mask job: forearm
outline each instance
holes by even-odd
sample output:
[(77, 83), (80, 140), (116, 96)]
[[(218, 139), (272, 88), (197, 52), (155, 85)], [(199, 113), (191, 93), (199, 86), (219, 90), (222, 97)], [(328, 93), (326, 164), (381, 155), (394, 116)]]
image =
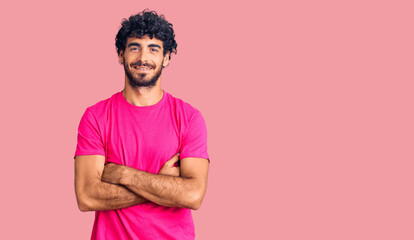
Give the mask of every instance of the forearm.
[(111, 210), (124, 208), (132, 206), (143, 203), (148, 200), (141, 197), (122, 186), (108, 183), (100, 181), (96, 181), (85, 186), (83, 192), (79, 194), (78, 200), (78, 204), (81, 211), (92, 211)]
[(202, 188), (196, 179), (162, 175), (157, 175), (129, 168), (125, 173), (121, 179), (121, 184), (133, 192), (152, 202), (169, 207), (178, 207), (196, 209), (200, 207), (203, 196), (204, 196)]

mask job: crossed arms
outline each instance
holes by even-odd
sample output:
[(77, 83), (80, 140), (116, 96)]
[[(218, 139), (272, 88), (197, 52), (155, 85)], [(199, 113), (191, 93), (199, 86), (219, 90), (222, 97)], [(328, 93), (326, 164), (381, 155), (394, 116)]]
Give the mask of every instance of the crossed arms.
[(82, 211), (94, 211), (120, 209), (150, 201), (163, 206), (189, 208), (195, 210), (199, 208), (204, 197), (206, 189), (209, 163), (207, 159), (201, 158), (187, 158), (181, 159), (180, 167), (174, 167), (174, 163), (180, 159), (177, 154), (164, 164), (158, 174), (152, 174), (122, 165), (118, 165), (112, 163), (105, 165), (105, 157), (100, 155), (78, 155), (75, 159), (75, 191), (79, 208)]

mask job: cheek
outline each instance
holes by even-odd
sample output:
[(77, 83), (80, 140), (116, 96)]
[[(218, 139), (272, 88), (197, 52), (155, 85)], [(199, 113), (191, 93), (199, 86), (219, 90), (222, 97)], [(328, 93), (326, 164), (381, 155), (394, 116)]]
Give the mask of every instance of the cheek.
[(159, 58), (161, 59), (158, 59), (157, 65), (160, 67), (163, 67), (164, 63), (164, 58)]

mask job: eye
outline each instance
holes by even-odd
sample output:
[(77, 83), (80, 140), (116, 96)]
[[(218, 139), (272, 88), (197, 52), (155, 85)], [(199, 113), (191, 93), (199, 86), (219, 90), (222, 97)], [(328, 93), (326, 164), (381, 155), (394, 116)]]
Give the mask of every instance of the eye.
[(136, 47), (131, 47), (130, 50), (133, 51), (138, 51), (138, 48)]
[(159, 51), (157, 50), (159, 49), (153, 48), (152, 47), (151, 52), (155, 53)]

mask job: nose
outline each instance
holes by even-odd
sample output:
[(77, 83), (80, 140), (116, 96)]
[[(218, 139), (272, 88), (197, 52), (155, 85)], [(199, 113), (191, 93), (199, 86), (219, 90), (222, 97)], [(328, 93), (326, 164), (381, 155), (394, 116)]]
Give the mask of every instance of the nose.
[(139, 58), (142, 62), (143, 63), (145, 63), (146, 62), (148, 58), (147, 59), (147, 55), (146, 51), (141, 51)]

